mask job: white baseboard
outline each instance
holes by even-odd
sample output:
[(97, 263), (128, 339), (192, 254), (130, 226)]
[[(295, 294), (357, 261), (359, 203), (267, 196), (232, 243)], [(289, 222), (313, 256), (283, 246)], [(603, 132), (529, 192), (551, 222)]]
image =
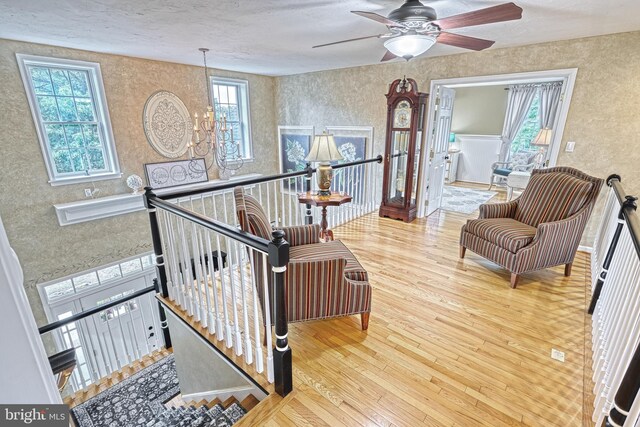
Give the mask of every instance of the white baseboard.
[(589, 253), (591, 254), (593, 252), (593, 248), (589, 246), (585, 246), (581, 245), (578, 247), (578, 251)]

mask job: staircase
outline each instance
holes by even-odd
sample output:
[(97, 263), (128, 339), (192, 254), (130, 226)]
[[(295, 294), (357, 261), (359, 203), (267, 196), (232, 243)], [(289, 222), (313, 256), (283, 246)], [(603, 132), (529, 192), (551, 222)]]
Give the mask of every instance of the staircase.
[(180, 404), (176, 404), (176, 398), (166, 404), (162, 404), (157, 402), (152, 404), (152, 408), (156, 414), (155, 418), (147, 424), (147, 427), (168, 427), (172, 426), (183, 427), (226, 427), (231, 426), (241, 419), (241, 418), (260, 401), (251, 394), (240, 403), (233, 397), (221, 403), (217, 398), (211, 402), (201, 401), (194, 405)]

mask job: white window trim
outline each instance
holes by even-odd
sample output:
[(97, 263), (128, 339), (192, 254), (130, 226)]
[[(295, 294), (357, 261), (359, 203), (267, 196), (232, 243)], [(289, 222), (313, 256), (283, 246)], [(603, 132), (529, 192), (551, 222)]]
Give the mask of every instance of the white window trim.
[(250, 101), (250, 94), (249, 81), (244, 79), (239, 79), (224, 77), (209, 76), (209, 90), (211, 94), (211, 99), (214, 100), (213, 84), (232, 84), (239, 87), (241, 94), (238, 100), (241, 113), (246, 119), (246, 125), (243, 131), (247, 142), (246, 145), (246, 152), (243, 158), (244, 163), (250, 162), (254, 161), (254, 154), (251, 128)]
[[(98, 63), (22, 54), (17, 52), (16, 56), (35, 126), (49, 178), (49, 183), (53, 186), (120, 178), (123, 177), (121, 173), (105, 94), (100, 66)], [(49, 146), (43, 124), (40, 118), (36, 97), (31, 83), (27, 65), (55, 66), (89, 71), (90, 82), (93, 95), (93, 99), (99, 124), (99, 130), (104, 141), (105, 163), (110, 171), (95, 174), (66, 176), (58, 176), (55, 171), (55, 167), (52, 163)]]

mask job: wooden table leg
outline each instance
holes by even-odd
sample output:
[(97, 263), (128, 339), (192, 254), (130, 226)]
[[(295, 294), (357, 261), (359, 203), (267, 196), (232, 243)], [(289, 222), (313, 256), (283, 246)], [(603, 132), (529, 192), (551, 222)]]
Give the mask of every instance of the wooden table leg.
[(327, 212), (327, 207), (323, 205), (321, 213), (321, 220), (320, 227), (321, 225), (320, 239), (323, 241), (334, 240), (333, 231), (328, 229)]

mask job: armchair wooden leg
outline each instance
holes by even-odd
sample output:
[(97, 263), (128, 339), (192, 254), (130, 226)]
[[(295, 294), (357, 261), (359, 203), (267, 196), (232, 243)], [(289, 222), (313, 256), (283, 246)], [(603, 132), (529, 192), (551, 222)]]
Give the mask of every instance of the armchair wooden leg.
[(493, 174), (491, 177), (490, 185), (488, 189), (489, 192), (492, 188), (494, 184), (495, 177)]
[(516, 288), (519, 277), (519, 275), (514, 273), (511, 273), (511, 277), (510, 284), (511, 288), (514, 289)]
[(465, 256), (466, 251), (466, 247), (462, 246), (460, 246), (459, 253), (460, 258), (464, 258)]
[(361, 326), (363, 331), (367, 330), (368, 328), (369, 319), (370, 315), (370, 312), (364, 312), (362, 313), (361, 314)]
[(564, 274), (567, 278), (568, 277), (571, 275), (572, 268), (572, 264), (574, 263), (570, 262), (572, 263), (565, 264), (565, 267)]

